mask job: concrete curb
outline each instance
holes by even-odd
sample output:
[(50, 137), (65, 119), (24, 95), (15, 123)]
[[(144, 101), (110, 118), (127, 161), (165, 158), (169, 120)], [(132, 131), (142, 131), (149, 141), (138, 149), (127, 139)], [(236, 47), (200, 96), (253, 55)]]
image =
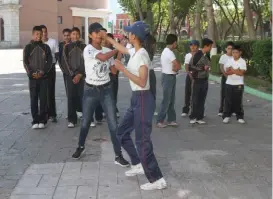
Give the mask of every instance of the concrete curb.
[[(256, 96), (269, 101), (272, 101), (272, 95), (270, 94), (265, 93), (260, 91), (247, 86), (245, 86), (245, 92), (252, 95)], [(216, 82), (221, 83), (221, 78), (217, 76), (210, 74), (209, 79)]]

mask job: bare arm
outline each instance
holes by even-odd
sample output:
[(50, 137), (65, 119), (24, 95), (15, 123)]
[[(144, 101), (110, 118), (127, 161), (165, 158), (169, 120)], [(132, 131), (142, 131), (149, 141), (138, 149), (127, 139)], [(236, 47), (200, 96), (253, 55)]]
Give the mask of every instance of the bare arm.
[(108, 60), (116, 54), (117, 54), (118, 51), (117, 50), (113, 50), (111, 51), (110, 51), (106, 53), (98, 53), (95, 58), (103, 62)]
[(226, 73), (224, 69), (224, 64), (220, 64), (220, 69), (223, 75), (226, 75)]
[(125, 68), (124, 69), (122, 72), (125, 73), (123, 74), (129, 78), (129, 79), (142, 88), (144, 88), (146, 86), (148, 77), (148, 67), (145, 65), (144, 65), (139, 68), (139, 77), (135, 75), (130, 72)]
[(117, 50), (123, 54), (129, 54), (129, 52), (127, 48), (121, 44), (117, 42), (113, 39), (107, 36), (106, 37), (106, 38)]
[(233, 73), (239, 76), (244, 76), (244, 75), (246, 71), (245, 70), (237, 69), (232, 71), (234, 72)]
[(172, 61), (173, 67), (173, 71), (177, 72), (178, 71), (181, 69), (181, 64), (175, 59), (176, 60)]

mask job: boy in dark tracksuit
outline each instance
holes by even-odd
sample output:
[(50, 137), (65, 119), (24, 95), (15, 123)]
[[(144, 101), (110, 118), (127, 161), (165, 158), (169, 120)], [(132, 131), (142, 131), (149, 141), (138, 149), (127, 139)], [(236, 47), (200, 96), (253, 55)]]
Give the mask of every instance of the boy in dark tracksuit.
[(67, 68), (63, 66), (64, 62), (63, 56), (63, 52), (64, 46), (70, 43), (71, 41), (71, 30), (69, 29), (64, 29), (63, 32), (63, 41), (59, 43), (59, 59), (58, 57), (59, 66), (63, 73), (64, 84), (65, 86), (66, 94), (67, 94), (66, 77), (68, 73), (69, 72), (65, 71), (66, 69)]
[[(47, 108), (47, 83), (48, 73), (51, 69), (52, 65), (52, 57), (50, 47), (42, 42), (41, 37), (42, 39), (42, 30), (40, 26), (35, 26), (32, 32), (33, 40), (28, 44), (24, 47), (23, 61), (25, 69), (29, 78), (29, 86), (31, 105), (31, 113), (33, 118), (32, 125), (32, 129), (41, 129), (45, 128), (45, 124), (47, 123), (47, 114), (46, 116)], [(40, 108), (38, 111), (38, 101), (40, 101)]]
[(208, 82), (210, 63), (210, 59), (206, 54), (211, 50), (213, 42), (212, 40), (205, 38), (202, 42), (202, 50), (200, 50), (194, 54), (191, 60), (189, 65), (192, 75), (193, 79), (192, 94), (192, 103), (190, 119), (190, 123), (193, 124), (197, 123), (199, 124), (203, 124), (207, 122), (203, 121), (204, 115), (204, 107), (207, 94), (208, 90)]
[(71, 32), (71, 38), (72, 42), (64, 47), (63, 53), (65, 64), (67, 74), (66, 79), (67, 90), (68, 104), (68, 128), (74, 128), (77, 123), (77, 112), (82, 112), (82, 101), (84, 85), (85, 69), (83, 55), (83, 50), (87, 46), (80, 41), (80, 31), (78, 28), (74, 27)]

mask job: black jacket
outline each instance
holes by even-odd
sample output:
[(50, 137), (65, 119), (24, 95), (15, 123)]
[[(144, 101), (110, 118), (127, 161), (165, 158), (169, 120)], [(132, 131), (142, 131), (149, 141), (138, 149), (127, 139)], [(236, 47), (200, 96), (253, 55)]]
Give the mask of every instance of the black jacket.
[(32, 79), (32, 75), (37, 72), (42, 71), (44, 74), (42, 78), (47, 78), (48, 73), (51, 69), (52, 65), (52, 56), (50, 48), (47, 44), (44, 44), (41, 40), (40, 42), (32, 41), (30, 43), (26, 45), (23, 51), (23, 63), (26, 71), (29, 78)]
[(193, 78), (198, 79), (208, 79), (209, 75), (209, 71), (206, 71), (205, 68), (206, 64), (208, 66), (212, 65), (211, 64), (209, 56), (202, 54), (204, 53), (200, 50), (194, 54), (191, 59), (189, 66), (189, 70), (191, 71)]
[(64, 73), (73, 77), (78, 74), (81, 74), (85, 76), (85, 69), (83, 53), (84, 49), (87, 46), (80, 41), (76, 41), (78, 42), (73, 42), (68, 44), (64, 46), (63, 53), (63, 59), (64, 61), (62, 63)]
[(64, 64), (65, 64), (63, 53), (65, 44), (66, 45), (70, 43), (60, 42), (59, 45), (59, 52), (58, 56), (59, 54), (58, 60), (60, 68), (64, 74), (69, 74), (69, 70), (68, 72), (67, 67), (66, 68)]

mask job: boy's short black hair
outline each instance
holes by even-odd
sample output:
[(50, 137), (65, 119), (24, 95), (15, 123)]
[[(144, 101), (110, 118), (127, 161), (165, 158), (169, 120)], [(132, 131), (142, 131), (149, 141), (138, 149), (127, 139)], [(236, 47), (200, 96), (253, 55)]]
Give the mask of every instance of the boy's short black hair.
[(234, 45), (233, 48), (233, 50), (237, 50), (241, 52), (242, 50), (240, 45)]
[(114, 39), (114, 37), (112, 33), (107, 33), (107, 36), (113, 39)]
[(171, 45), (175, 43), (176, 41), (177, 43), (178, 37), (177, 36), (173, 34), (169, 34), (168, 36), (167, 34), (166, 43), (167, 45)]
[(71, 29), (67, 28), (65, 28), (65, 30), (64, 28), (62, 32), (63, 34), (67, 32), (70, 33), (71, 33)]
[(231, 41), (230, 41), (226, 43), (226, 47), (230, 46), (234, 47), (234, 43)]
[(77, 27), (73, 27), (71, 30), (71, 32), (75, 32), (74, 31), (79, 33), (80, 35), (80, 29)]
[(209, 46), (213, 44), (213, 41), (211, 39), (205, 38), (202, 40), (202, 48), (206, 47), (204, 46)]
[(32, 33), (36, 32), (34, 31), (38, 31), (42, 32), (42, 28), (39, 26), (34, 26), (32, 30)]
[(40, 25), (41, 29), (46, 29), (47, 31), (47, 27), (44, 25)]

